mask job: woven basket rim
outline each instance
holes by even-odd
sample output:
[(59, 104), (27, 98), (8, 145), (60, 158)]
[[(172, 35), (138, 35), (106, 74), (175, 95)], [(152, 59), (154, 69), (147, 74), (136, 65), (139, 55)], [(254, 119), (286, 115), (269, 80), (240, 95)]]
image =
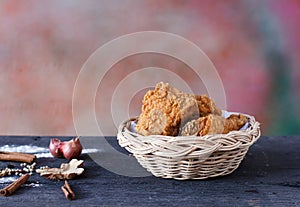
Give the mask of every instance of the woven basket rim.
[(151, 154), (164, 157), (183, 157), (186, 155), (191, 155), (201, 153), (205, 154), (206, 152), (210, 152), (210, 154), (217, 151), (231, 151), (236, 149), (249, 148), (261, 135), (259, 124), (254, 117), (243, 113), (248, 119), (249, 125), (247, 129), (238, 131), (232, 131), (226, 134), (219, 134), (200, 136), (178, 136), (174, 137), (172, 136), (154, 135), (144, 136), (134, 132), (130, 131), (129, 127), (132, 121), (136, 120), (136, 118), (132, 118), (123, 122), (119, 128), (117, 137), (121, 147), (125, 147), (128, 151), (134, 155), (137, 154), (142, 155)]
[[(236, 114), (241, 114), (247, 117), (249, 121), (249, 125), (247, 129), (230, 131), (229, 133), (225, 134), (212, 134), (201, 136), (194, 136), (196, 135), (190, 136), (176, 136), (156, 135), (151, 135), (145, 136), (140, 134), (136, 132), (130, 131), (129, 127), (128, 129), (128, 124), (133, 121), (137, 121), (139, 117), (128, 118), (130, 119), (125, 120), (119, 125), (118, 132), (123, 132), (121, 131), (127, 130), (133, 135), (138, 137), (142, 137), (145, 142), (147, 142), (149, 138), (151, 141), (153, 138), (158, 139), (175, 140), (173, 141), (182, 139), (186, 140), (190, 138), (192, 138), (196, 140), (209, 140), (213, 139), (217, 141), (219, 139), (218, 138), (226, 136), (236, 135), (237, 133), (241, 135), (244, 134), (253, 134), (255, 138), (259, 138), (261, 134), (260, 129), (260, 124), (253, 116), (243, 113), (235, 112), (231, 112), (229, 113)], [(253, 139), (253, 143), (254, 142), (258, 139)], [(259, 134), (257, 136), (257, 132), (258, 130)]]

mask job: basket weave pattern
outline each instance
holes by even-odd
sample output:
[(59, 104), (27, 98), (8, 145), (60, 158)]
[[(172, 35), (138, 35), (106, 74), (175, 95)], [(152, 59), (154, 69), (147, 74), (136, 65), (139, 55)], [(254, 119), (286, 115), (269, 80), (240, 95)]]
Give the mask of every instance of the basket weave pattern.
[(247, 129), (238, 131), (232, 131), (227, 134), (207, 135), (199, 137), (195, 136), (180, 136), (174, 137), (158, 135), (143, 136), (134, 132), (130, 131), (132, 122), (137, 120), (135, 118), (125, 121), (120, 125), (117, 138), (120, 145), (135, 156), (138, 162), (156, 177), (171, 178), (182, 180), (187, 179), (205, 179), (211, 177), (221, 176), (229, 174), (237, 168), (247, 152), (249, 148), (260, 136), (260, 131), (259, 124), (254, 117), (244, 114), (249, 119), (249, 125)]

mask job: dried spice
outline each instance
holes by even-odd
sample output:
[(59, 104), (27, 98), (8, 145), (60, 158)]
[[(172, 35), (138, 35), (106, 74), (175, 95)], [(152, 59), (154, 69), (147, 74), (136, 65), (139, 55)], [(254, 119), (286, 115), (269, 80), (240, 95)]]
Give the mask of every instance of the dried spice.
[(44, 167), (46, 168), (37, 169), (36, 172), (40, 174), (40, 175), (49, 179), (60, 180), (69, 179), (73, 179), (75, 176), (83, 174), (84, 168), (80, 167), (82, 166), (84, 161), (82, 160), (73, 159), (68, 163), (62, 163), (60, 167), (61, 168), (52, 168)]

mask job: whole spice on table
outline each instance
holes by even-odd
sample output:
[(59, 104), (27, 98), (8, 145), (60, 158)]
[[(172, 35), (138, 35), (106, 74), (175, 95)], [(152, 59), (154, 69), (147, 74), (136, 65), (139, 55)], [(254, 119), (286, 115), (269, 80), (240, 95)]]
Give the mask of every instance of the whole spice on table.
[(26, 163), (20, 163), (20, 167), (22, 168), (17, 168), (17, 167), (11, 164), (8, 164), (6, 168), (1, 170), (0, 171), (0, 177), (9, 176), (13, 175), (21, 176), (25, 173), (29, 173), (30, 176), (33, 173), (36, 162), (35, 162), (30, 165)]
[(17, 152), (6, 152), (0, 151), (0, 160), (3, 161), (10, 161), (21, 162), (32, 163), (36, 158), (36, 156), (32, 154), (23, 153)]
[(41, 168), (36, 170), (36, 172), (40, 174), (42, 176), (49, 179), (58, 180), (72, 179), (77, 176), (82, 174), (84, 170), (82, 167), (84, 161), (82, 160), (73, 159), (68, 163), (62, 163), (60, 167), (61, 168), (57, 168), (41, 167)]
[(65, 197), (69, 200), (74, 200), (75, 198), (75, 194), (72, 190), (68, 182), (66, 181), (68, 180), (65, 180), (65, 184), (61, 187), (62, 190), (65, 195)]
[(0, 194), (3, 196), (8, 196), (14, 193), (14, 191), (15, 191), (23, 184), (27, 181), (30, 176), (29, 174), (26, 174), (22, 176), (18, 179), (6, 187), (0, 190)]

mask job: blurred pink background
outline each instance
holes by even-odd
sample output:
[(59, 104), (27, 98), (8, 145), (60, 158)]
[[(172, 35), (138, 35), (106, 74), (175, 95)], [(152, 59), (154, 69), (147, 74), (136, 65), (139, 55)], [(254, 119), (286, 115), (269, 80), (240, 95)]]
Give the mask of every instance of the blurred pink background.
[[(142, 31), (162, 31), (177, 34), (193, 42), (207, 54), (214, 64), (224, 84), (227, 100), (227, 110), (237, 111), (253, 115), (261, 122), (263, 135), (291, 135), (300, 133), (300, 90), (300, 39), (300, 0), (241, 1), (237, 0), (223, 1), (214, 1), (152, 0), (140, 1), (136, 0), (74, 1), (45, 0), (41, 1), (34, 0), (24, 1), (5, 0), (0, 2), (0, 118), (0, 135), (76, 135), (72, 118), (72, 97), (74, 84), (82, 66), (89, 56), (98, 48), (107, 42), (122, 35)], [(125, 68), (136, 69), (154, 65), (168, 68), (172, 67), (184, 76), (184, 65), (164, 57), (153, 55), (147, 55), (147, 63), (143, 62), (144, 58), (136, 56), (123, 61), (112, 68), (105, 83), (99, 86), (99, 94), (106, 93), (108, 97), (116, 85), (128, 72)], [(115, 135), (117, 130), (111, 120), (110, 113), (106, 110), (98, 108), (97, 117), (107, 118), (107, 122), (102, 125), (105, 135)], [(142, 91), (136, 95), (130, 104), (131, 115), (138, 115), (141, 105)], [(186, 78), (196, 91), (198, 81), (191, 76)], [(105, 96), (98, 95), (96, 102), (107, 101)]]

